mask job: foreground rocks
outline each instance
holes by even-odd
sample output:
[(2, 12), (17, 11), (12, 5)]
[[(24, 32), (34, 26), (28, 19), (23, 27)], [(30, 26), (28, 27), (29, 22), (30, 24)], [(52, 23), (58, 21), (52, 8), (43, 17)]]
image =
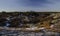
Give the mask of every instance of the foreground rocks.
[(17, 31), (12, 31), (2, 30), (1, 32), (0, 30), (0, 35), (3, 36), (60, 36), (60, 33), (54, 32), (29, 32)]

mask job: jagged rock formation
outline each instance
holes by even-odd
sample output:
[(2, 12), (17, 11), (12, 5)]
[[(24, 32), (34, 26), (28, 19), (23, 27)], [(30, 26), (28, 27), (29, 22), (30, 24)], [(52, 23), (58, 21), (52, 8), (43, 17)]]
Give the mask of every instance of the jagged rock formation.
[[(20, 12), (22, 13), (18, 13), (14, 12), (16, 13), (0, 13), (0, 18), (1, 16), (0, 21), (0, 26), (5, 27), (7, 27), (12, 28), (10, 27), (15, 28), (29, 28), (33, 30), (34, 29), (43, 29), (44, 28), (45, 29), (56, 29), (54, 30), (59, 29), (60, 30), (59, 26), (60, 24), (59, 25), (60, 19), (60, 13), (41, 13), (37, 12), (29, 13), (25, 12), (25, 13)], [(42, 28), (42, 27), (43, 27), (43, 28)]]
[[(51, 14), (48, 14), (44, 13), (46, 14), (42, 13), (42, 14), (38, 12), (39, 13), (34, 12), (30, 13), (25, 12), (27, 13), (20, 13), (14, 12), (16, 13), (0, 13), (0, 18), (1, 16), (0, 20), (1, 24), (0, 22), (0, 26), (4, 26), (3, 25), (7, 27), (20, 27), (21, 26), (22, 27), (28, 24), (34, 25), (35, 24), (36, 24), (42, 20), (40, 19), (42, 19), (50, 15)], [(28, 27), (27, 25), (26, 27)], [(8, 24), (9, 24), (9, 25), (8, 26)]]

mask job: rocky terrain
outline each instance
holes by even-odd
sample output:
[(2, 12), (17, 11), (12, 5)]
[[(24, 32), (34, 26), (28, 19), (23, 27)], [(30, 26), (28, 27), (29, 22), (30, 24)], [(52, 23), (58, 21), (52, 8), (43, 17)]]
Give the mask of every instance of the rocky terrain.
[[(33, 25), (37, 24), (38, 23), (44, 18), (50, 15), (48, 12), (48, 14), (46, 13), (41, 13), (37, 12), (39, 13), (34, 12), (30, 13), (26, 12), (27, 13), (19, 12), (21, 13), (18, 12), (8, 13), (2, 12), (4, 13), (0, 13), (0, 26), (1, 26), (5, 27), (3, 26), (10, 27), (24, 27), (24, 26), (28, 27), (28, 25)], [(30, 27), (31, 26), (29, 26), (29, 27)]]
[[(6, 35), (6, 36), (9, 36), (10, 35), (10, 36), (37, 36), (38, 35), (38, 36), (60, 36), (59, 34), (60, 34), (60, 13), (58, 13), (56, 12), (56, 13), (48, 13), (48, 12), (44, 12), (44, 13), (43, 12), (2, 12), (0, 13), (0, 33), (2, 36), (5, 36)], [(35, 32), (28, 32), (32, 30), (36, 30)], [(20, 31), (20, 28), (23, 28), (22, 30), (23, 30), (23, 31)], [(37, 30), (40, 32), (37, 32)], [(27, 31), (25, 31), (26, 29)], [(25, 32), (23, 32), (24, 30)], [(28, 31), (28, 30), (30, 30)], [(19, 29), (18, 28), (19, 28)], [(25, 33), (26, 33), (26, 34)], [(51, 34), (52, 33), (52, 34)]]

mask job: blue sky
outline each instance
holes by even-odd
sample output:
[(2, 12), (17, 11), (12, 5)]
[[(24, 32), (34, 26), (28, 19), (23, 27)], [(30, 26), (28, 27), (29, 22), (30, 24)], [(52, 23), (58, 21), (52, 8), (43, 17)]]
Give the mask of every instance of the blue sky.
[(0, 11), (28, 11), (32, 10), (33, 11), (60, 11), (60, 0), (0, 0)]

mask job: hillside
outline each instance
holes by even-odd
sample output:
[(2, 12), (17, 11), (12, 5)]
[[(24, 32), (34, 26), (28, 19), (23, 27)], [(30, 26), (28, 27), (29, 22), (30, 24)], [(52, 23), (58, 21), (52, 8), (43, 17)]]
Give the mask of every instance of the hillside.
[[(59, 25), (60, 17), (60, 13), (54, 13), (42, 12), (8, 12), (10, 13), (6, 12), (2, 12), (1, 14), (0, 12), (0, 27), (5, 27), (14, 28), (29, 28), (25, 30), (31, 29), (29, 30), (36, 30), (43, 29), (47, 29), (48, 32), (49, 30), (52, 31), (57, 31), (57, 29), (59, 29), (58, 32), (60, 31)], [(19, 29), (17, 29), (17, 30), (18, 30)]]

